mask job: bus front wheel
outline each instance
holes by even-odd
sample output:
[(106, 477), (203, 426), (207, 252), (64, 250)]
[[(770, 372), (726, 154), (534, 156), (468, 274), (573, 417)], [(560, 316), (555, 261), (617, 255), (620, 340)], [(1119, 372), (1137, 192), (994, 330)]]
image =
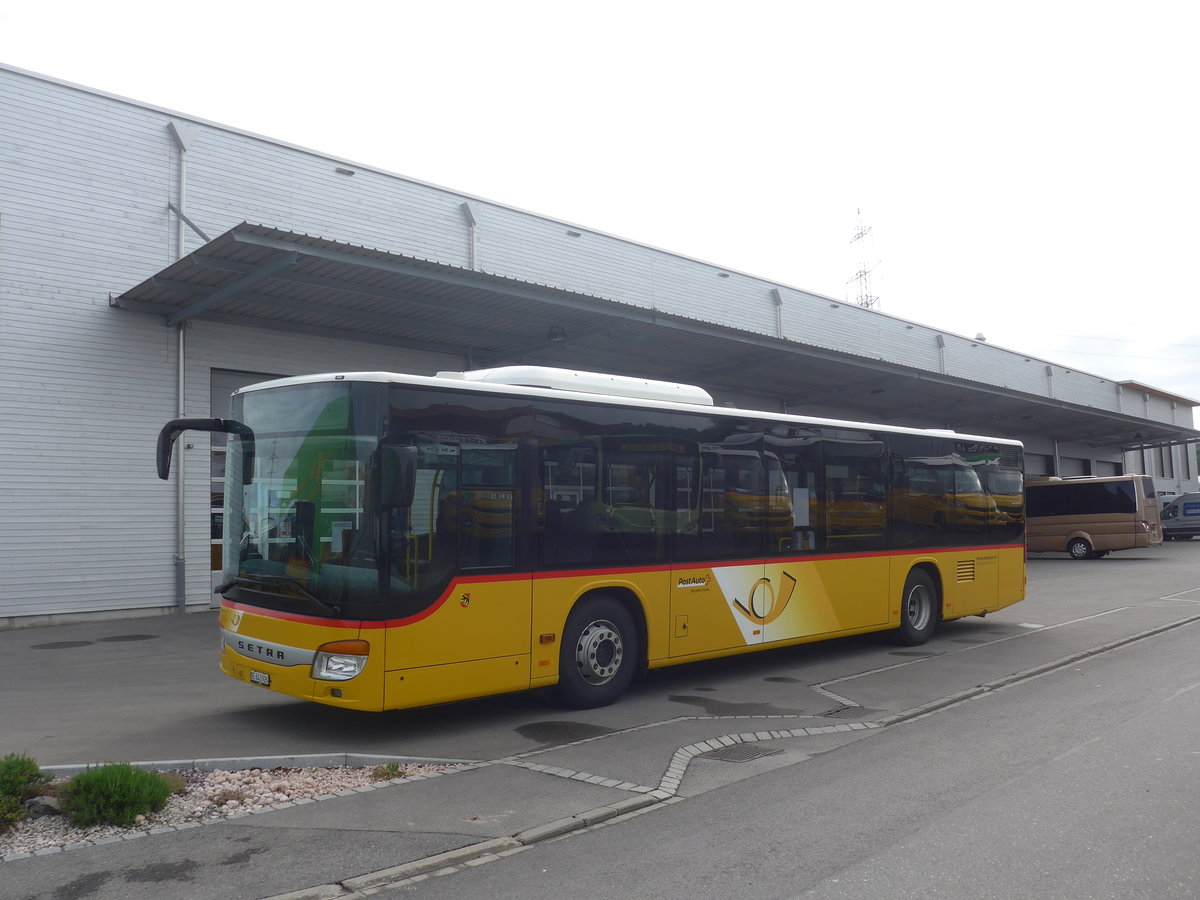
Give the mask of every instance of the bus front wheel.
[(1067, 552), (1073, 559), (1082, 560), (1092, 558), (1092, 548), (1088, 541), (1082, 538), (1074, 538), (1067, 544)]
[(630, 685), (637, 665), (638, 639), (632, 616), (620, 602), (608, 595), (596, 595), (582, 599), (568, 616), (562, 637), (559, 665), (559, 681), (554, 690), (555, 698), (564, 705), (581, 709), (605, 706), (617, 700)]
[(902, 596), (900, 614), (900, 625), (893, 634), (893, 638), (896, 643), (906, 646), (914, 646), (925, 643), (933, 633), (938, 621), (938, 592), (928, 573), (922, 569), (913, 569), (907, 577)]

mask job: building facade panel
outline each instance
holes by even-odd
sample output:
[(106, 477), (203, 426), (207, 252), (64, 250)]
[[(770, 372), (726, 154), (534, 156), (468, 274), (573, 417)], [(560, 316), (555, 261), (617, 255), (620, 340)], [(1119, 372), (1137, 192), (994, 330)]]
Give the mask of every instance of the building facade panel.
[(655, 308), (653, 284), (655, 276), (651, 258), (628, 243), (608, 236), (488, 203), (471, 201), (477, 221), (477, 260), (479, 269), (595, 296), (602, 296), (645, 308)]
[[(210, 127), (197, 127), (197, 134), (187, 154), (187, 205), (189, 218), (212, 237), (243, 221), (272, 225), (285, 220), (292, 231), (335, 238), (340, 241), (468, 267), (469, 234), (460, 196), (363, 168), (340, 166), (337, 162), (247, 136)], [(187, 240), (196, 246), (204, 242), (194, 233)], [(339, 173), (338, 168), (354, 172), (353, 176)]]

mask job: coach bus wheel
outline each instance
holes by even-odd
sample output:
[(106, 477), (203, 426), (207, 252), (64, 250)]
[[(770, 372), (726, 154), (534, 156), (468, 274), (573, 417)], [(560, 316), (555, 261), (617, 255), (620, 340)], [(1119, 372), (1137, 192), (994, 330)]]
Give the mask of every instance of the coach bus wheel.
[(902, 597), (899, 628), (892, 634), (897, 643), (908, 646), (913, 646), (925, 643), (933, 633), (937, 623), (938, 593), (928, 573), (921, 569), (914, 569), (908, 575)]
[(1092, 558), (1092, 548), (1088, 541), (1082, 538), (1074, 538), (1067, 544), (1067, 551), (1072, 558), (1080, 560)]
[(569, 615), (563, 632), (559, 665), (559, 681), (554, 690), (556, 699), (563, 704), (579, 709), (605, 706), (617, 700), (631, 683), (637, 663), (638, 641), (633, 619), (625, 607), (612, 597), (597, 595), (581, 600)]

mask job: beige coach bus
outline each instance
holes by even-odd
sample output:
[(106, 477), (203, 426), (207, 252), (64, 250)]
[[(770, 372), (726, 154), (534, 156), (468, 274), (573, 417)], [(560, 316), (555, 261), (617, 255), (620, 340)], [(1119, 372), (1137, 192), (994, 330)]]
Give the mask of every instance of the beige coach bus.
[(1158, 546), (1164, 541), (1159, 509), (1152, 477), (1140, 475), (1029, 479), (1026, 484), (1027, 516), (1027, 549), (1031, 552), (1065, 552), (1075, 559), (1098, 559), (1116, 550)]

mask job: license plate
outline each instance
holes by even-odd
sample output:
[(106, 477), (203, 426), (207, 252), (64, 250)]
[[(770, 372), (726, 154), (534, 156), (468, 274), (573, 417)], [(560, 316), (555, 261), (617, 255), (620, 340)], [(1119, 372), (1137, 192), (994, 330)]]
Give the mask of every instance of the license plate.
[(251, 670), (250, 675), (250, 682), (264, 686), (270, 686), (270, 675), (267, 673)]

